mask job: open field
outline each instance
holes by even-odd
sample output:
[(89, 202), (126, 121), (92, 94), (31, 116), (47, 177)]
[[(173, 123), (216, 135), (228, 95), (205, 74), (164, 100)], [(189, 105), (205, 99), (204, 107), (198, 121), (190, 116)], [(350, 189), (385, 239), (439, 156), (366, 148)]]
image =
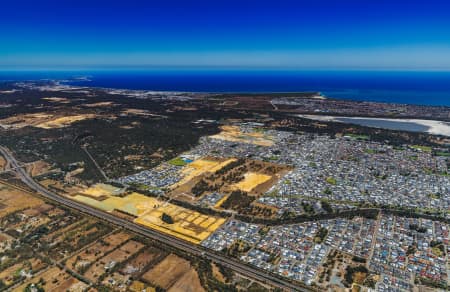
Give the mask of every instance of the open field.
[[(72, 291), (76, 292), (81, 291), (79, 292), (87, 290), (88, 285), (71, 276), (71, 275), (57, 267), (53, 267), (37, 275), (33, 278), (13, 290), (15, 292), (23, 292), (28, 285), (32, 284), (36, 284), (40, 287), (44, 289), (44, 291)], [(40, 281), (41, 278), (44, 281)]]
[(4, 128), (5, 129), (20, 129), (29, 126), (33, 126), (47, 121), (54, 117), (54, 115), (45, 113), (34, 113), (30, 114), (22, 114), (16, 115), (0, 120), (0, 127)]
[(5, 216), (16, 211), (39, 206), (39, 205), (43, 204), (43, 201), (35, 197), (20, 190), (4, 185), (0, 183), (0, 218)]
[(268, 147), (273, 145), (273, 141), (262, 133), (258, 132), (246, 133), (242, 132), (239, 127), (227, 125), (228, 126), (222, 126), (221, 129), (222, 131), (218, 134), (210, 136), (211, 138), (233, 142), (237, 142), (246, 143), (262, 146)]
[(205, 291), (200, 282), (200, 280), (198, 274), (194, 268), (191, 268), (191, 269), (178, 279), (168, 290), (168, 292), (182, 292), (191, 291), (200, 292)]
[(45, 129), (52, 129), (61, 128), (69, 126), (74, 123), (80, 121), (87, 119), (92, 119), (97, 115), (91, 114), (65, 115), (64, 113), (52, 114), (43, 112), (41, 113), (21, 114), (13, 116), (0, 120), (0, 127), (7, 129), (20, 129), (29, 126)]
[[(188, 261), (173, 254), (171, 254), (158, 264), (150, 270), (145, 273), (142, 277), (142, 279), (149, 283), (159, 286), (167, 290), (173, 286), (178, 281), (187, 273), (192, 269)], [(197, 289), (192, 291), (198, 291)]]
[(246, 192), (250, 192), (258, 186), (270, 180), (272, 177), (268, 175), (251, 172), (249, 172), (244, 175), (244, 179), (241, 181), (233, 185), (234, 187), (238, 189)]
[(93, 198), (82, 195), (84, 194), (75, 195), (73, 199), (95, 207), (102, 210), (110, 212), (114, 210), (118, 210), (136, 217), (142, 214), (150, 209), (156, 208), (164, 203), (164, 202), (152, 197), (148, 197), (138, 193), (133, 193), (124, 197), (108, 196), (103, 196), (102, 198), (107, 198), (102, 200), (97, 200)]
[(182, 176), (183, 174), (183, 179), (181, 180), (173, 186), (171, 187), (174, 188), (177, 186), (182, 185), (188, 182), (194, 178), (204, 174), (208, 172), (213, 172), (214, 169), (218, 169), (218, 167), (224, 163), (219, 160), (215, 160), (204, 158), (203, 158), (195, 161), (194, 161), (186, 166), (181, 170)]

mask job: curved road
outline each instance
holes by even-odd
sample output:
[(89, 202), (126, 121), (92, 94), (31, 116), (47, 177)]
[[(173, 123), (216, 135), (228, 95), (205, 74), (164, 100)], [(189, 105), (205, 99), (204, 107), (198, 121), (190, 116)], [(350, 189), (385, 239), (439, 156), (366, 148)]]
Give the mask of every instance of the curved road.
[(228, 257), (224, 255), (198, 245), (194, 245), (178, 238), (153, 230), (121, 218), (115, 216), (111, 214), (56, 194), (43, 187), (32, 179), (29, 175), (20, 165), (9, 150), (0, 145), (0, 152), (11, 165), (24, 183), (43, 196), (56, 202), (90, 215), (109, 222), (149, 238), (165, 243), (170, 246), (221, 264), (241, 274), (270, 285), (291, 291), (312, 291), (306, 287), (302, 287), (276, 275), (246, 264), (236, 259)]

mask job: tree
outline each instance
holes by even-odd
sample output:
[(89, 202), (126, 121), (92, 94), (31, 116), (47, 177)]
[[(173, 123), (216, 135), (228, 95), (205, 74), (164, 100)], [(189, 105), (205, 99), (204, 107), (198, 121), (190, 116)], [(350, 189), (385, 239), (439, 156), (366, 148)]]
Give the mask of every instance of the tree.
[(165, 213), (163, 213), (161, 218), (163, 222), (167, 223), (168, 224), (173, 224), (174, 222), (173, 218), (169, 215)]

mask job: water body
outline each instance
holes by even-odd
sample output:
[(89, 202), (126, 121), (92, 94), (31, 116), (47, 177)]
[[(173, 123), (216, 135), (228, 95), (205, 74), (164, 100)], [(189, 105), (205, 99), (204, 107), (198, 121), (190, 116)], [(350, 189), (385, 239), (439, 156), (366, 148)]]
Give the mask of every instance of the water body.
[(339, 122), (355, 124), (363, 126), (381, 128), (393, 130), (397, 130), (417, 132), (428, 132), (429, 127), (427, 126), (412, 122), (398, 121), (379, 119), (354, 118), (342, 118), (336, 117), (334, 120)]
[(436, 120), (410, 119), (398, 119), (378, 118), (356, 117), (325, 116), (323, 115), (298, 115), (301, 117), (321, 121), (329, 121), (345, 123), (377, 128), (381, 128), (391, 130), (395, 130), (417, 132), (422, 132), (437, 135), (450, 136), (450, 123)]
[(258, 93), (279, 92), (296, 92), (307, 91), (320, 92), (324, 95), (331, 98), (361, 101), (372, 101), (411, 104), (434, 105), (450, 106), (450, 72), (424, 72), (340, 71), (245, 70), (167, 70), (128, 70), (57, 72), (0, 72), (0, 80), (31, 80), (47, 78), (52, 79), (64, 79), (76, 76), (89, 76), (89, 80), (78, 80), (70, 84), (82, 86), (163, 91), (218, 92), (254, 92)]

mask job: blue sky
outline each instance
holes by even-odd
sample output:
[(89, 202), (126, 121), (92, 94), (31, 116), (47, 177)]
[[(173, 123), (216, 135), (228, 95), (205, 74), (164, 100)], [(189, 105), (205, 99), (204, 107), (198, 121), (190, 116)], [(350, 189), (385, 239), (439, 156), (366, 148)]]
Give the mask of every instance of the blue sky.
[(0, 69), (79, 68), (213, 67), (252, 68), (335, 69), (363, 69), (450, 70), (450, 1), (341, 0), (331, 1), (291, 0), (265, 1), (242, 0), (178, 1), (169, 0), (159, 1), (96, 1), (92, 0), (26, 1), (2, 1), (0, 23)]

